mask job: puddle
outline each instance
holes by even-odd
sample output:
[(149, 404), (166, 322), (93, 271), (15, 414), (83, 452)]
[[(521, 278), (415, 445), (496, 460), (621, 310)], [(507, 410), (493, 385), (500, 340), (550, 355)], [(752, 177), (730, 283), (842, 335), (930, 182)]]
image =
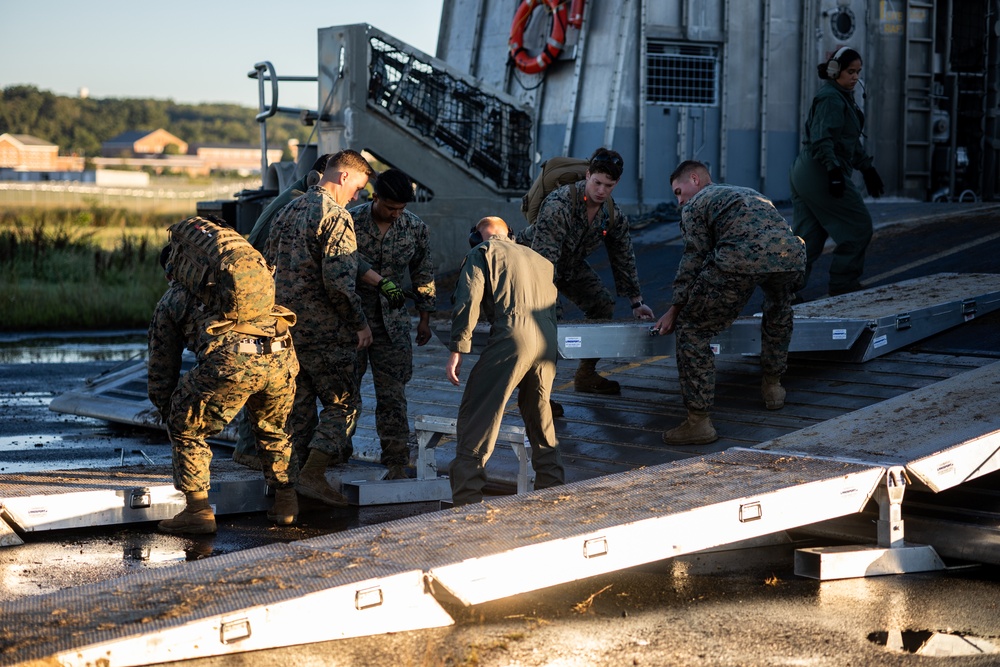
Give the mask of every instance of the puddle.
[(873, 633), (868, 636), (869, 641), (882, 646), (893, 652), (913, 654), (932, 657), (942, 657), (1000, 654), (1000, 638), (983, 638), (955, 632), (942, 632), (927, 630), (891, 630)]

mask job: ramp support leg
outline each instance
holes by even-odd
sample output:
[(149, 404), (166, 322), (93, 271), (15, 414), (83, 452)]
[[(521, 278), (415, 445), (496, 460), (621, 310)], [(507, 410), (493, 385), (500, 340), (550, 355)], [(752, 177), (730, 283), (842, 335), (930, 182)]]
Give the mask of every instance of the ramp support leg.
[(526, 434), (521, 440), (515, 438), (510, 441), (511, 446), (518, 460), (519, 468), (517, 479), (517, 493), (522, 494), (533, 490), (535, 478), (534, 470), (531, 464), (531, 445)]
[(901, 509), (906, 483), (906, 472), (904, 467), (894, 466), (888, 469), (875, 493), (875, 499), (879, 506), (879, 520), (877, 524), (877, 546), (853, 545), (849, 546), (797, 549), (795, 555), (795, 573), (800, 576), (826, 580), (928, 571), (944, 569), (944, 564), (932, 546), (907, 544), (904, 539), (904, 530)]
[(880, 547), (899, 548), (904, 546), (904, 531), (901, 508), (906, 482), (906, 476), (905, 469), (901, 467), (892, 467), (887, 472), (884, 479), (885, 483), (879, 486), (874, 497), (879, 506), (879, 520), (877, 524), (877, 543)]
[(24, 544), (23, 540), (7, 522), (7, 516), (3, 509), (3, 505), (0, 503), (0, 547), (17, 546)]

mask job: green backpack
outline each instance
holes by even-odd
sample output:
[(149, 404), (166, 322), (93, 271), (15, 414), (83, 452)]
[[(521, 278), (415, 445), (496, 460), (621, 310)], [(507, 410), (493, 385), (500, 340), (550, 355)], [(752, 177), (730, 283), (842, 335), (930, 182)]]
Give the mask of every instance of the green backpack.
[[(571, 195), (575, 204), (577, 195), (574, 183), (584, 179), (589, 166), (589, 160), (581, 158), (561, 157), (552, 157), (542, 164), (540, 172), (527, 193), (522, 198), (521, 210), (529, 225), (534, 225), (542, 204), (550, 192), (564, 185), (571, 184)], [(613, 200), (609, 198), (609, 227), (613, 227), (615, 220), (615, 208)]]
[(221, 333), (231, 329), (252, 334), (263, 334), (253, 323), (274, 325), (275, 291), (272, 271), (262, 255), (236, 231), (201, 217), (193, 216), (170, 226), (169, 233), (171, 250), (169, 259), (170, 271), (173, 277), (200, 300), (223, 321), (209, 327)]

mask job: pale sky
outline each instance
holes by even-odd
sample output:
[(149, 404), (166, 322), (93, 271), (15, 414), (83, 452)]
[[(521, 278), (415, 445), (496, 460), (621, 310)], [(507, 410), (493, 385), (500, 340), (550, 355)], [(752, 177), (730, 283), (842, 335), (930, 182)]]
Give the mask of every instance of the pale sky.
[[(327, 0), (313, 3), (282, 0), (173, 0), (169, 2), (146, 2), (142, 0), (49, 0), (40, 3), (24, 0), (0, 0), (0, 88), (23, 83), (60, 95), (75, 96), (85, 87), (92, 98), (168, 98), (180, 103), (225, 102), (256, 107), (258, 102), (257, 82), (247, 77), (256, 62), (270, 61), (279, 75), (315, 76), (317, 72), (317, 28), (366, 22), (431, 55), (435, 55), (442, 0)], [(280, 106), (315, 108), (318, 102), (315, 83), (283, 83), (279, 89)]]

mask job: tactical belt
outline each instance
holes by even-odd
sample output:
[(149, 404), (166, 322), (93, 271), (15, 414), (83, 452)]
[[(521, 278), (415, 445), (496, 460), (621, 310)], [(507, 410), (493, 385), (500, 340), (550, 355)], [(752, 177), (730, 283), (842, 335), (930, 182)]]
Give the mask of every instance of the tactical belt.
[(279, 338), (253, 337), (241, 338), (236, 346), (236, 352), (240, 354), (249, 354), (253, 355), (268, 354), (292, 347), (291, 337), (287, 335)]

